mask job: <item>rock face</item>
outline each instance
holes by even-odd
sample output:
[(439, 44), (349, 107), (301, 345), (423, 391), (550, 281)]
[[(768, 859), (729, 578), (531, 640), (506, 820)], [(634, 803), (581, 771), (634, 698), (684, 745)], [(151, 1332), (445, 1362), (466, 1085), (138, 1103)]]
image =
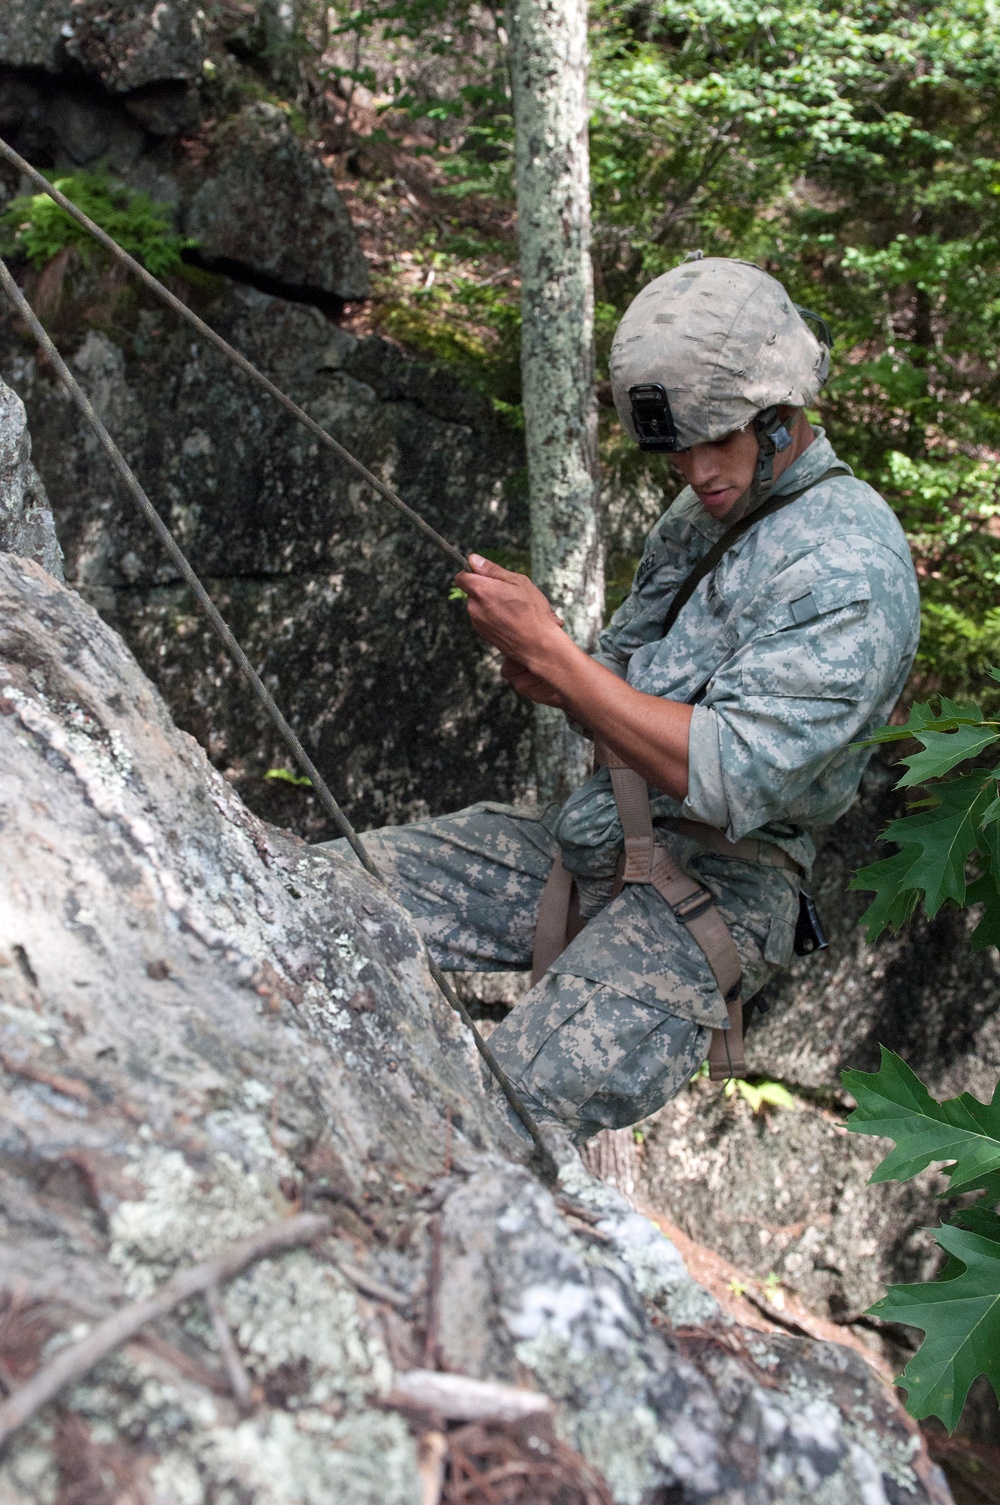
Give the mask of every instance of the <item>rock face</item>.
[(192, 82), (200, 76), (204, 54), (201, 35), (203, 14), (192, 0), (6, 0), (0, 15), (0, 61), (10, 67), (41, 69), (54, 75), (71, 69), (73, 64), (114, 93), (127, 93), (158, 82)]
[(417, 1442), (448, 1448), (440, 1419), (398, 1411), (392, 1378), (425, 1356), (472, 1378), (517, 1382), (553, 1398), (557, 1434), (602, 1473), (618, 1505), (788, 1505), (794, 1501), (946, 1503), (950, 1495), (893, 1395), (858, 1356), (831, 1345), (762, 1336), (726, 1322), (661, 1233), (570, 1160), (556, 1189), (540, 1184), (482, 1082), (469, 1042), (430, 982), (415, 933), (389, 895), (355, 868), (256, 819), (181, 731), (120, 640), (91, 608), (29, 561), (0, 555), (0, 803), (5, 831), (0, 897), (0, 1284), (6, 1293), (0, 1348), (14, 1381), (30, 1374), (49, 1335), (86, 1325), (185, 1266), (302, 1205), (330, 1208), (331, 1232), (308, 1248), (260, 1261), (222, 1289), (222, 1311), (253, 1384), (251, 1410), (242, 1416), (220, 1382), (215, 1332), (196, 1300), (108, 1358), (14, 1436), (0, 1459), (2, 1505), (45, 1505), (85, 1475), (160, 1503), (406, 1505), (424, 1497)]
[(55, 531), (54, 522), (42, 482), (31, 460), (31, 443), (24, 406), (14, 392), (0, 380), (0, 551), (13, 553), (34, 560), (57, 579), (63, 579), (63, 556)]
[[(220, 263), (249, 279), (337, 307), (370, 295), (367, 265), (349, 216), (317, 146), (296, 136), (283, 109), (267, 102), (234, 107), (200, 92), (209, 40), (206, 14), (189, 0), (14, 0), (0, 8), (0, 130), (34, 166), (65, 171), (103, 167), (170, 208), (176, 231), (195, 240), (204, 263)], [(261, 80), (232, 78), (232, 94), (245, 100), (247, 86), (260, 93)], [(238, 66), (222, 48), (231, 71)], [(217, 54), (222, 41), (212, 33)]]
[(199, 163), (194, 186), (180, 214), (184, 233), (193, 238), (208, 262), (243, 265), (290, 288), (301, 288), (304, 294), (326, 294), (345, 301), (363, 299), (370, 293), (367, 265), (346, 209), (323, 163), (302, 148), (280, 107), (264, 103), (247, 106), (212, 133), (209, 160)]
[[(467, 627), (463, 603), (448, 599), (452, 567), (277, 407), (158, 309), (146, 308), (118, 338), (77, 330), (66, 343), (70, 363), (129, 459), (332, 784), (359, 820), (370, 825), (512, 792), (526, 781), (528, 714), (500, 681), (494, 661)], [(503, 550), (519, 542), (526, 530), (520, 437), (503, 426), (485, 402), (373, 337), (358, 342), (314, 310), (211, 278), (199, 304), (206, 317), (367, 464), (399, 485), (410, 502), (461, 546)], [(302, 830), (322, 830), (308, 791), (262, 778), (287, 757), (204, 628), (144, 524), (121, 493), (67, 400), (8, 323), (0, 336), (9, 355), (3, 368), (27, 404), (67, 559), (67, 577), (118, 627), (169, 698), (175, 715), (261, 809)]]

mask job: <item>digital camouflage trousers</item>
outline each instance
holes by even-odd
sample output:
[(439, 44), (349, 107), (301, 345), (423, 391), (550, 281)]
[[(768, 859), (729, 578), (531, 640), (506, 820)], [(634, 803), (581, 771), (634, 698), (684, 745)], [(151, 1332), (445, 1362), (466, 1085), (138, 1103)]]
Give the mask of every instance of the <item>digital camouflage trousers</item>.
[[(590, 922), (489, 1038), (492, 1049), (536, 1118), (560, 1121), (579, 1143), (603, 1129), (626, 1127), (656, 1111), (684, 1085), (707, 1055), (710, 1029), (727, 1024), (726, 1011), (703, 953), (660, 895), (651, 886), (630, 884), (610, 903), (610, 883), (584, 881), (580, 906)], [(452, 972), (529, 970), (541, 893), (558, 848), (550, 827), (558, 810), (481, 803), (454, 814), (366, 833), (364, 841), (395, 897), (409, 912), (439, 966)], [(673, 833), (659, 832), (681, 863), (714, 893), (741, 956), (746, 999), (791, 958), (798, 884), (783, 869), (712, 854)], [(343, 840), (328, 845), (355, 861)]]

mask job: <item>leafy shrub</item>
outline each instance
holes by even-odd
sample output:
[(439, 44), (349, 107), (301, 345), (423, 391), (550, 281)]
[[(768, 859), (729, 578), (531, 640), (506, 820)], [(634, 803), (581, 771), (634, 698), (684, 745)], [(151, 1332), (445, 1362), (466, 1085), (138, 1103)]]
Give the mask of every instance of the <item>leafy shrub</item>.
[[(871, 740), (876, 744), (911, 739), (920, 743), (920, 750), (901, 759), (906, 768), (896, 787), (920, 789), (922, 795), (903, 818), (891, 822), (880, 839), (898, 845), (898, 853), (860, 870), (851, 882), (854, 889), (875, 891), (877, 897), (861, 919), (872, 942), (887, 928), (897, 930), (910, 918), (921, 899), (928, 915), (934, 916), (944, 903), (984, 905), (983, 915), (972, 936), (973, 950), (1000, 943), (1000, 771), (995, 763), (958, 774), (954, 770), (992, 750), (994, 760), (1000, 737), (1000, 721), (987, 719), (976, 703), (960, 705), (942, 696), (937, 710), (929, 703), (915, 703), (904, 726), (882, 728)], [(967, 877), (967, 866), (974, 857), (978, 872), (971, 882)], [(1000, 672), (991, 671), (992, 677), (1000, 682)]]
[[(520, 308), (517, 300), (507, 289), (476, 283), (472, 278), (445, 274), (436, 283), (403, 296), (390, 287), (375, 315), (379, 329), (425, 355), (453, 368), (466, 383), (490, 397), (498, 411), (515, 427), (521, 426), (519, 353), (520, 341)], [(427, 268), (434, 269), (434, 257)]]
[[(54, 186), (154, 275), (159, 277), (176, 269), (181, 263), (181, 251), (194, 243), (171, 232), (169, 209), (154, 202), (146, 193), (139, 192), (101, 172), (81, 172), (53, 179)], [(85, 260), (100, 249), (92, 236), (45, 193), (11, 199), (0, 216), (0, 224), (4, 232), (0, 246), (5, 254), (20, 254), (35, 268), (45, 267), (58, 253), (73, 246)]]
[(924, 1330), (925, 1339), (897, 1382), (907, 1389), (907, 1409), (919, 1420), (935, 1414), (951, 1432), (959, 1422), (971, 1383), (984, 1373), (1000, 1398), (1000, 1217), (995, 1209), (1000, 1202), (1000, 1084), (990, 1104), (983, 1104), (968, 1093), (938, 1103), (900, 1057), (883, 1048), (880, 1070), (873, 1075), (849, 1070), (842, 1074), (845, 1087), (855, 1096), (858, 1106), (847, 1121), (850, 1131), (889, 1137), (896, 1146), (874, 1171), (872, 1182), (907, 1181), (935, 1162), (948, 1162), (949, 1196), (982, 1191), (980, 1199), (956, 1212), (934, 1235), (949, 1258), (936, 1281), (891, 1286), (885, 1297), (870, 1309), (870, 1314)]
[[(848, 1121), (849, 1130), (893, 1138), (896, 1147), (875, 1170), (872, 1181), (907, 1181), (934, 1162), (948, 1162), (949, 1196), (981, 1191), (979, 1200), (961, 1209), (935, 1235), (949, 1259), (936, 1281), (891, 1287), (871, 1313), (924, 1330), (925, 1339), (899, 1381), (908, 1391), (907, 1407), (917, 1419), (936, 1414), (951, 1431), (957, 1425), (972, 1381), (984, 1373), (1000, 1398), (1000, 1168), (1000, 1083), (989, 1105), (966, 1094), (937, 1103), (903, 1060), (883, 1048), (879, 1073), (844, 1072), (842, 1080), (859, 1105)], [(978, 704), (959, 705), (942, 697), (938, 706), (915, 704), (906, 726), (883, 728), (872, 741), (916, 740), (919, 750), (904, 757), (899, 787), (918, 790), (921, 796), (881, 834), (883, 840), (897, 844), (898, 852), (857, 872), (851, 886), (877, 895), (862, 920), (872, 941), (887, 928), (900, 929), (921, 902), (932, 917), (946, 903), (984, 906), (971, 940), (974, 950), (1000, 944), (1000, 768), (996, 767), (1000, 721), (988, 719)]]

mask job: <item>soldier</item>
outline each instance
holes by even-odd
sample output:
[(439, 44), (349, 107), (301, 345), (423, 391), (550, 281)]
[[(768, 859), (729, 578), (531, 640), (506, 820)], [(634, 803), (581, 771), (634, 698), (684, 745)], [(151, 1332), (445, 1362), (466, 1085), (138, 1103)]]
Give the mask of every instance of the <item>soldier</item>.
[(458, 575), (474, 629), (503, 654), (503, 677), (527, 699), (560, 707), (595, 740), (602, 766), (560, 809), (483, 803), (447, 816), (371, 833), (365, 840), (442, 967), (458, 971), (527, 969), (535, 961), (535, 985), (491, 1036), (491, 1046), (528, 1107), (542, 1123), (561, 1124), (576, 1141), (647, 1117), (675, 1093), (710, 1053), (713, 1077), (742, 1071), (741, 1007), (792, 954), (800, 894), (822, 832), (852, 803), (869, 753), (856, 745), (888, 717), (905, 683), (918, 641), (919, 593), (905, 536), (884, 499), (854, 475), (805, 415), (827, 374), (831, 337), (816, 338), (779, 282), (747, 263), (715, 257), (690, 261), (655, 280), (635, 299), (618, 328), (611, 356), (612, 387), (622, 425), (643, 448), (665, 452), (687, 485), (649, 534), (631, 591), (590, 657), (574, 645), (531, 580), (472, 555), (473, 572)]

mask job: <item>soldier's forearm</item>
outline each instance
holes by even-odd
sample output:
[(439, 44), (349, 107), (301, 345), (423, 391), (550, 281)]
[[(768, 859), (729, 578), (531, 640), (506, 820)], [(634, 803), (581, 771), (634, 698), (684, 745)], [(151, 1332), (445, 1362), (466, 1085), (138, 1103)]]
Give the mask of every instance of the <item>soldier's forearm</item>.
[(549, 635), (530, 656), (529, 669), (555, 689), (566, 712), (598, 735), (619, 756), (657, 789), (683, 801), (688, 791), (688, 744), (692, 707), (638, 691), (575, 646), (564, 634)]

